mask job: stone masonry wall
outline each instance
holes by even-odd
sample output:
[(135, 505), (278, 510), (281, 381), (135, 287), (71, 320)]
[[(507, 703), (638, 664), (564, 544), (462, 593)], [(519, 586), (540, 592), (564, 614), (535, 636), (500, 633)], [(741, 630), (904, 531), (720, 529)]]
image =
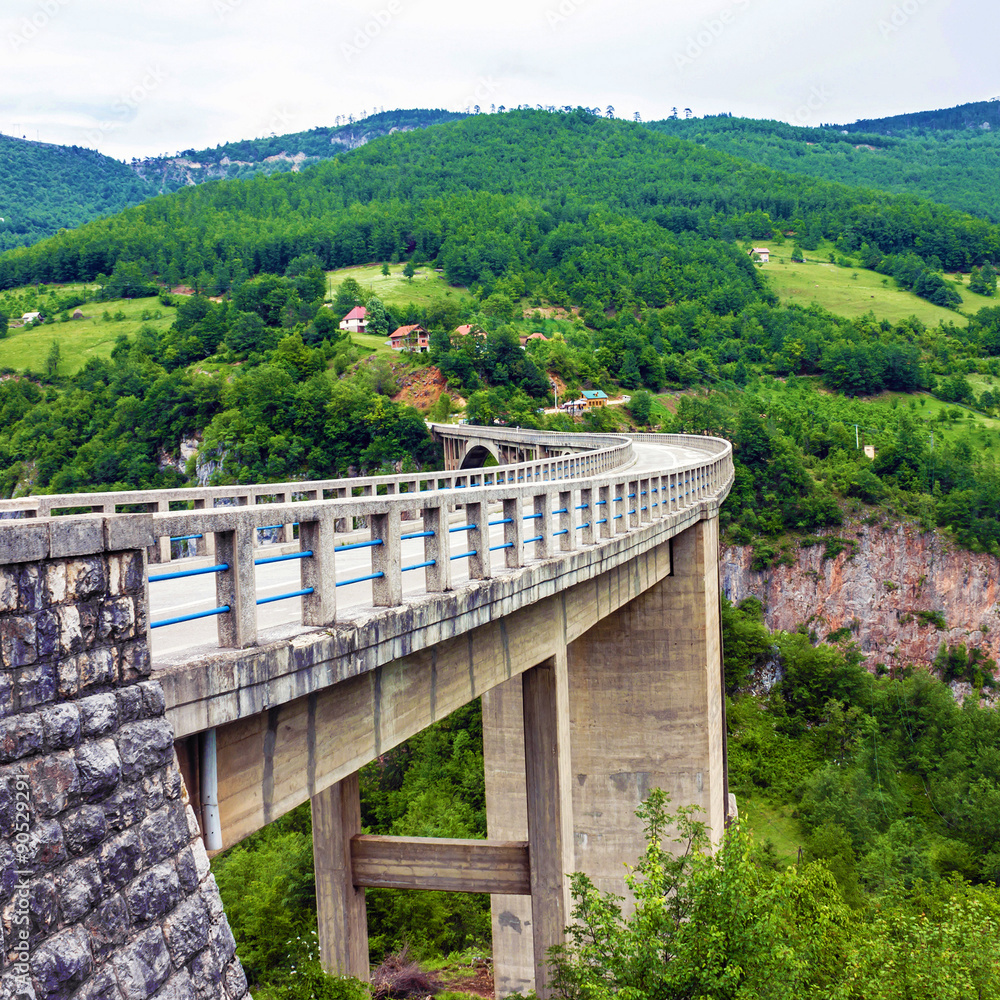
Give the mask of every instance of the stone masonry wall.
[[(107, 551), (106, 539), (108, 526), (95, 517), (69, 541), (58, 544), (53, 526), (51, 550), (97, 552), (52, 558), (41, 521), (22, 528), (24, 535), (0, 534), (0, 940), (0, 1000), (148, 1000), (241, 1000), (247, 993), (246, 981), (174, 754), (173, 731), (164, 717), (164, 698), (158, 683), (149, 679), (143, 549)], [(28, 561), (12, 561), (19, 555), (41, 555)]]

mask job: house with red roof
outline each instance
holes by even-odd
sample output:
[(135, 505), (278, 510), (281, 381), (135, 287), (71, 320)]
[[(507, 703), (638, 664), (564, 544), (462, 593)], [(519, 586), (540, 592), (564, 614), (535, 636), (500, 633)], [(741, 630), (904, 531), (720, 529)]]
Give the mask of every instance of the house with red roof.
[(409, 325), (400, 327), (390, 335), (391, 349), (411, 353), (424, 353), (429, 352), (429, 334), (421, 325)]
[(542, 333), (536, 332), (529, 335), (519, 335), (520, 345), (524, 348), (529, 341), (546, 341), (549, 339)]
[(363, 334), (366, 332), (365, 323), (366, 325), (367, 309), (363, 306), (356, 306), (343, 318), (339, 325), (340, 329), (353, 333)]

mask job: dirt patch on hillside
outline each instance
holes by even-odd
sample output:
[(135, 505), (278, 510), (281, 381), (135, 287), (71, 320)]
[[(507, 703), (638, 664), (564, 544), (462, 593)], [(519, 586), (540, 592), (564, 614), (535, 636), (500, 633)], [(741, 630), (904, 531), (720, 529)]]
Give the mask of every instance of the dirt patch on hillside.
[(456, 405), (460, 407), (465, 406), (465, 399), (453, 392), (448, 392), (445, 377), (438, 367), (431, 366), (413, 369), (408, 369), (402, 365), (393, 365), (398, 387), (397, 393), (392, 397), (393, 401), (408, 404), (422, 411), (429, 410), (438, 400), (442, 394), (448, 394)]

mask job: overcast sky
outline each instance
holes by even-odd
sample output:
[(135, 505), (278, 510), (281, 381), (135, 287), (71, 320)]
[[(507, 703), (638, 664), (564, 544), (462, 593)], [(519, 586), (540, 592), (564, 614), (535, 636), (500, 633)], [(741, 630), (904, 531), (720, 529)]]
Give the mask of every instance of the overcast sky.
[(446, 0), (167, 0), (155, 5), (141, 0), (4, 0), (0, 21), (0, 131), (58, 143), (85, 145), (122, 159), (213, 146), (220, 142), (331, 125), (338, 116), (386, 108), (546, 105), (613, 106), (618, 117), (665, 118), (674, 106), (698, 116), (720, 112), (813, 125), (946, 107), (1000, 95), (996, 50), (1000, 8), (995, 0), (534, 0), (504, 0), (500, 3)]

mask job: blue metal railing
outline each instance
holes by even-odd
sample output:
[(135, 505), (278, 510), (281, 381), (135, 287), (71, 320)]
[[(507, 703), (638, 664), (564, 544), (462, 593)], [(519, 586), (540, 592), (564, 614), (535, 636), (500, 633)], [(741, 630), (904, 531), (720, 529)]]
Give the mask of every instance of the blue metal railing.
[(270, 597), (256, 599), (256, 605), (262, 605), (279, 601), (308, 595), (314, 593), (314, 587), (307, 588)]
[(201, 618), (229, 613), (231, 609), (229, 605), (227, 605), (204, 611), (190, 614), (173, 618), (150, 622), (149, 628), (158, 628), (166, 626), (195, 620)]
[(436, 565), (436, 560), (432, 559), (432, 560), (401, 567), (401, 572), (406, 572)]
[(256, 559), (253, 561), (255, 566), (282, 562), (307, 558), (311, 558), (314, 553), (310, 550), (271, 557)]
[(382, 545), (383, 541), (379, 539), (372, 540), (338, 546), (334, 547), (334, 552), (338, 552), (378, 546)]
[(385, 575), (383, 571), (378, 571), (378, 572), (364, 576), (336, 582), (335, 586), (339, 587), (367, 581), (381, 578)]
[(180, 571), (169, 573), (150, 575), (148, 579), (150, 583), (196, 576), (208, 574), (213, 574), (227, 571), (231, 568), (228, 563), (224, 563), (202, 568)]

